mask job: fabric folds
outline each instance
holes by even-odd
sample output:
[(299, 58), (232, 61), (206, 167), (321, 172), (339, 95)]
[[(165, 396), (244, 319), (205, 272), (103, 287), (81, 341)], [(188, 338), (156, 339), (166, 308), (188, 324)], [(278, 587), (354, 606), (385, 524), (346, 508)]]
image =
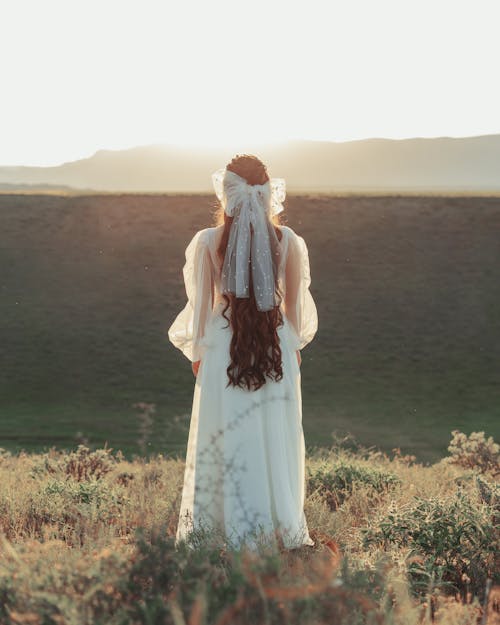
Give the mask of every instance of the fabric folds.
[(186, 249), (183, 276), (187, 298), (187, 302), (183, 310), (179, 313), (168, 331), (168, 336), (173, 345), (182, 351), (189, 360), (194, 362), (200, 360), (203, 352), (203, 340), (207, 323), (212, 313), (213, 303), (214, 275), (215, 271), (208, 244), (211, 229), (206, 229), (196, 233)]
[(296, 352), (311, 341), (317, 329), (317, 311), (309, 289), (310, 279), (309, 259), (305, 242), (290, 228), (281, 225), (279, 280), (284, 295), (280, 304), (283, 314), (284, 324), (278, 328), (282, 357), (283, 378), (279, 381), (269, 380), (256, 391), (228, 386), (226, 371), (230, 361), (231, 328), (221, 313), (224, 307), (217, 253), (222, 227), (204, 229), (197, 233), (187, 247), (183, 272), (188, 302), (169, 328), (168, 334), (171, 341), (190, 360), (201, 360), (194, 391), (176, 543), (185, 539), (191, 547), (204, 530), (216, 530), (226, 543), (258, 549), (259, 544), (276, 544), (278, 534), (285, 548), (313, 545), (304, 512), (305, 484), (305, 446), (302, 421), (301, 377)]

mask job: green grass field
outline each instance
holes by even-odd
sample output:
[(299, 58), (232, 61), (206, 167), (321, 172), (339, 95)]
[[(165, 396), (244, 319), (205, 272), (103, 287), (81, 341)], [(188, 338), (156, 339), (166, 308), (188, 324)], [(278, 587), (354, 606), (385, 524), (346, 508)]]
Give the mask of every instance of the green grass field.
[[(428, 462), (444, 454), (451, 429), (482, 430), (498, 440), (500, 432), (500, 198), (432, 197), (365, 197), (289, 196), (285, 204), (288, 225), (304, 236), (309, 248), (313, 294), (318, 306), (319, 330), (314, 342), (303, 351), (303, 422), (307, 446), (328, 445), (333, 433), (354, 435), (361, 443), (389, 450), (396, 446)], [(84, 196), (0, 195), (0, 372), (0, 448), (38, 450), (51, 445), (71, 447), (84, 438), (92, 445), (107, 444), (126, 453), (137, 452), (141, 423), (133, 402), (155, 403), (154, 422), (147, 432), (149, 450), (184, 455), (194, 380), (187, 360), (168, 342), (167, 329), (185, 302), (181, 271), (185, 247), (195, 231), (212, 223), (214, 197), (206, 195), (116, 195)]]

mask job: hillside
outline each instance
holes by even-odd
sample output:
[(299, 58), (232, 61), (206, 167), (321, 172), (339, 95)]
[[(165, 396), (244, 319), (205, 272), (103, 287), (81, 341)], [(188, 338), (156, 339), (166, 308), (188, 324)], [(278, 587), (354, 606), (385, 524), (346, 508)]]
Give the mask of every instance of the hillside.
[[(354, 434), (361, 442), (388, 450), (397, 446), (426, 460), (441, 456), (451, 429), (482, 430), (500, 439), (500, 296), (499, 265), (500, 200), (495, 198), (341, 197), (289, 196), (286, 201), (287, 223), (304, 236), (309, 246), (313, 294), (317, 302), (320, 326), (316, 339), (302, 354), (305, 444), (328, 444), (332, 434)], [(0, 447), (37, 449), (46, 444), (69, 445), (79, 438), (133, 452), (138, 429), (136, 401), (156, 404), (151, 450), (184, 453), (194, 383), (188, 362), (167, 340), (166, 330), (186, 300), (181, 275), (185, 247), (196, 230), (211, 223), (213, 196), (117, 195), (69, 197), (42, 195), (4, 195), (0, 197), (2, 296), (0, 300)]]
[[(454, 192), (472, 194), (481, 192), (500, 193), (500, 134), (473, 137), (455, 138), (446, 137), (405, 139), (397, 140), (377, 138), (342, 142), (327, 142), (298, 140), (268, 145), (249, 145), (240, 147), (240, 152), (255, 153), (267, 164), (271, 176), (284, 177), (290, 192), (319, 192), (326, 193), (343, 191), (370, 192)], [(90, 157), (51, 167), (0, 167), (0, 184), (23, 185), (52, 185), (99, 191), (160, 192), (198, 193), (212, 191), (210, 174), (230, 161), (234, 154), (228, 149), (197, 149), (161, 144), (135, 147), (125, 150), (100, 150)]]

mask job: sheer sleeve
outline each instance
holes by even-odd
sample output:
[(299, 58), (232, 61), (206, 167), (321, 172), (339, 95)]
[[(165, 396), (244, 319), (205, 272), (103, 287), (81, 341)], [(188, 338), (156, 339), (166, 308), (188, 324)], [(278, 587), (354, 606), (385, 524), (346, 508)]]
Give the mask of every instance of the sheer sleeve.
[(307, 247), (303, 238), (290, 229), (285, 274), (285, 314), (290, 324), (295, 342), (295, 349), (299, 350), (306, 346), (314, 337), (317, 331), (318, 325), (317, 309), (309, 288), (311, 283), (309, 259)]
[(183, 276), (188, 300), (185, 307), (178, 315), (168, 330), (168, 336), (173, 345), (182, 351), (187, 358), (194, 362), (200, 360), (203, 352), (203, 341), (206, 325), (211, 314), (213, 298), (213, 267), (208, 244), (208, 229), (197, 232), (186, 249), (185, 256), (186, 260), (183, 269)]

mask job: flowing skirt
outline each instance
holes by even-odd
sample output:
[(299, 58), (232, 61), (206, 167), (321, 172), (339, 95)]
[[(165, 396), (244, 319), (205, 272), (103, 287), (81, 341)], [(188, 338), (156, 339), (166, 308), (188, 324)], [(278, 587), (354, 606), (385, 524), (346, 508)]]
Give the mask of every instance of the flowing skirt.
[(225, 319), (216, 313), (208, 324), (204, 340), (204, 351), (195, 385), (186, 457), (186, 463), (176, 541), (193, 539), (193, 530), (217, 530), (231, 546), (238, 548), (244, 544), (252, 550), (263, 544), (292, 548), (314, 544), (309, 534), (304, 512), (305, 482), (305, 448), (302, 419), (301, 377), (287, 319), (278, 330), (283, 362), (283, 379), (276, 383), (269, 379), (259, 390), (251, 391), (227, 385), (231, 331)]

